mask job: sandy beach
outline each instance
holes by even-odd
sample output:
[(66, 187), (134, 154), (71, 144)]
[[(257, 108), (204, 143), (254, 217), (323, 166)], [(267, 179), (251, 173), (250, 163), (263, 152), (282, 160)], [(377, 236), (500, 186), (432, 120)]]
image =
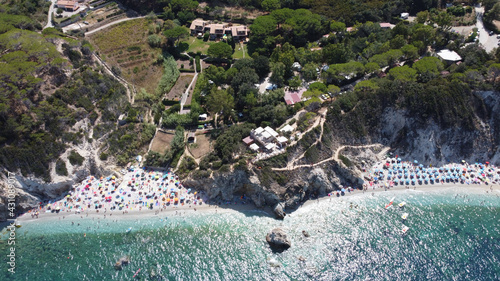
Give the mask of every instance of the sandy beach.
[(244, 212), (251, 211), (261, 211), (271, 216), (273, 211), (269, 208), (258, 209), (245, 197), (236, 197), (230, 202), (219, 200), (215, 202), (210, 202), (204, 193), (185, 188), (174, 173), (168, 170), (159, 170), (136, 168), (131, 168), (121, 177), (113, 176), (97, 178), (91, 176), (79, 184), (75, 185), (71, 191), (59, 200), (40, 202), (40, 206), (21, 216), (16, 220), (23, 222), (46, 220), (74, 220), (88, 218), (95, 218), (112, 220), (123, 219), (134, 219), (145, 217), (162, 216), (160, 217), (195, 215), (199, 213), (219, 213), (228, 212), (232, 210)]
[[(205, 194), (185, 188), (173, 172), (166, 170), (155, 170), (137, 168), (128, 170), (120, 179), (114, 176), (102, 178), (89, 177), (58, 201), (41, 203), (40, 207), (19, 217), (18, 222), (53, 220), (76, 221), (87, 218), (111, 220), (126, 219), (135, 219), (147, 217), (189, 216), (205, 213), (221, 213), (234, 211), (239, 212), (261, 211), (264, 215), (273, 216), (272, 207), (258, 208), (245, 197), (236, 197), (230, 202), (209, 202)], [(496, 195), (500, 197), (500, 187), (498, 183), (500, 171), (498, 168), (481, 164), (452, 164), (442, 167), (426, 168), (416, 163), (403, 162), (389, 158), (385, 163), (380, 163), (368, 170), (364, 176), (367, 180), (361, 189), (349, 187), (343, 187), (338, 191), (334, 191), (323, 197), (309, 200), (297, 207), (306, 206), (321, 201), (328, 200), (333, 203), (343, 197), (358, 196), (374, 196), (382, 192), (388, 192), (409, 190), (415, 192), (430, 192), (448, 190)], [(450, 171), (453, 166), (453, 171), (458, 171), (462, 177), (455, 176), (446, 178), (447, 173), (453, 175)], [(429, 173), (435, 180), (429, 181)], [(285, 210), (293, 213), (294, 210)]]

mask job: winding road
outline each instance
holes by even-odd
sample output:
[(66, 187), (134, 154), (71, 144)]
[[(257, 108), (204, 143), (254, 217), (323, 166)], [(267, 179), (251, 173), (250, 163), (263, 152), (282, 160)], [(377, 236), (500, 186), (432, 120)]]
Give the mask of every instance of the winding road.
[(496, 34), (494, 34), (490, 36), (485, 28), (483, 23), (484, 7), (476, 7), (475, 10), (477, 19), (476, 26), (480, 35), (479, 36), (479, 42), (485, 49), (488, 53), (492, 51), (493, 49), (497, 47), (498, 41), (496, 38)]
[(52, 23), (52, 16), (55, 8), (55, 4), (57, 0), (51, 0), (51, 6), (50, 6), (47, 18), (47, 24), (42, 28), (44, 29), (52, 27), (54, 27)]

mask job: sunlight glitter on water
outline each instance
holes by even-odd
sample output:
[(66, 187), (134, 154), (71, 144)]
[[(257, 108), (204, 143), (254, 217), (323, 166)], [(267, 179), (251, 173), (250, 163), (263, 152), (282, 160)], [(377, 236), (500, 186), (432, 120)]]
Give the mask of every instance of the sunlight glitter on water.
[[(498, 280), (500, 269), (500, 199), (494, 196), (464, 193), (399, 191), (383, 193), (336, 198), (312, 203), (299, 209), (282, 221), (263, 216), (260, 212), (242, 213), (206, 214), (186, 217), (150, 218), (113, 222), (82, 220), (80, 226), (72, 226), (70, 222), (30, 223), (19, 229), (18, 246), (18, 270), (14, 279), (3, 279), (5, 265), (1, 265), (1, 280), (130, 280), (133, 274), (141, 267), (140, 278), (151, 281), (160, 276), (172, 280), (460, 280), (468, 278), (476, 280)], [(276, 227), (281, 227), (288, 233), (293, 247), (282, 253), (272, 253), (265, 241), (266, 232)], [(130, 263), (117, 272), (112, 265), (123, 255), (130, 255)], [(396, 202), (407, 201), (405, 210), (396, 207), (386, 211), (384, 207), (393, 195)], [(410, 227), (407, 235), (401, 236), (402, 225)], [(404, 211), (410, 214), (404, 223), (401, 216)], [(311, 237), (304, 237), (301, 230), (306, 230)], [(124, 232), (129, 226), (133, 229), (129, 234)], [(2, 252), (6, 244), (0, 244)]]

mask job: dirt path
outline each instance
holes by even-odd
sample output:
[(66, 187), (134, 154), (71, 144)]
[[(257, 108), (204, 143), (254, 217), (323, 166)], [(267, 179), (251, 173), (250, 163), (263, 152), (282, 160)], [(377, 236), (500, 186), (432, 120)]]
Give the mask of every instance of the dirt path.
[[(314, 126), (312, 126), (301, 135), (302, 136), (303, 136), (308, 132), (315, 128), (319, 124), (321, 130), (319, 138), (309, 147), (311, 147), (317, 144), (321, 141), (323, 135), (324, 129), (324, 124), (326, 120), (327, 119), (322, 116), (326, 116), (327, 112), (327, 107), (326, 109), (325, 107), (324, 112), (320, 112), (319, 118), (316, 119)], [(304, 158), (305, 154), (307, 150), (306, 150), (298, 157), (294, 159), (290, 162), (287, 164), (287, 168), (291, 168), (295, 166), (295, 163), (303, 158)], [(291, 143), (291, 145), (295, 145), (301, 138)]]
[[(272, 170), (277, 171), (294, 170), (300, 168), (317, 166), (330, 161), (334, 161), (339, 162), (339, 157), (340, 151), (346, 148), (366, 148), (378, 146), (383, 146), (380, 144), (372, 144), (368, 145), (362, 145), (358, 146), (354, 145), (345, 145), (341, 146), (337, 149), (332, 157), (328, 158), (316, 163), (312, 164), (306, 164), (289, 167), (283, 168), (272, 168)], [(385, 148), (376, 156), (380, 156), (381, 154), (385, 154), (390, 148)], [(303, 155), (300, 156), (303, 157)], [(299, 159), (294, 159), (297, 160)]]
[(135, 17), (125, 18), (114, 21), (102, 26), (90, 31), (86, 32), (85, 35), (86, 36), (90, 35), (103, 29), (107, 28), (111, 26), (119, 23), (122, 22), (136, 19), (145, 18), (145, 16), (138, 16), (140, 17)]
[(54, 27), (52, 23), (52, 17), (54, 10), (54, 8), (56, 0), (51, 0), (51, 5), (49, 9), (47, 19), (47, 23), (43, 28), (43, 29), (47, 28)]
[[(93, 52), (93, 56), (96, 61), (102, 66), (103, 66), (106, 71), (123, 85), (126, 89), (129, 102), (132, 104), (134, 103), (134, 97), (136, 93), (135, 86), (131, 84), (129, 84), (126, 80), (119, 76), (115, 74), (107, 64), (98, 56), (94, 53)], [(130, 87), (131, 88), (133, 92), (130, 91)]]
[[(183, 94), (181, 100), (181, 107), (180, 111), (184, 110), (183, 109), (183, 107), (186, 102), (189, 95), (189, 90), (190, 92), (191, 88), (196, 80), (199, 73), (201, 73), (201, 68), (198, 72), (196, 65), (196, 63), (194, 63), (195, 74), (192, 80), (187, 88)], [(191, 58), (193, 58), (187, 54), (188, 53), (182, 53), (184, 54)]]

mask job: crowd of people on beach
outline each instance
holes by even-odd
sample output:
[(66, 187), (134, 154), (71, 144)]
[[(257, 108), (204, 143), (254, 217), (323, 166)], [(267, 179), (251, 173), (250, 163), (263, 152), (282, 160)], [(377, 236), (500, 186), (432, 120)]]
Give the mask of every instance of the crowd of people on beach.
[(388, 189), (395, 186), (405, 186), (406, 188), (415, 187), (419, 185), (429, 185), (450, 183), (453, 184), (490, 184), (500, 182), (500, 169), (492, 165), (488, 162), (470, 164), (463, 160), (461, 164), (449, 164), (439, 167), (425, 166), (417, 161), (410, 162), (406, 161), (401, 161), (401, 158), (389, 158), (383, 163), (374, 166), (365, 177), (364, 189), (373, 188), (384, 188)]
[[(82, 182), (78, 184), (61, 199), (53, 201), (39, 202), (39, 206), (29, 211), (32, 218), (38, 218), (41, 213), (73, 213), (77, 214), (90, 211), (98, 213), (114, 212), (118, 211), (124, 214), (134, 210), (139, 211), (146, 209), (153, 210), (157, 212), (170, 208), (175, 208), (186, 205), (195, 207), (206, 202), (204, 195), (183, 186), (178, 176), (169, 170), (157, 170), (133, 167), (123, 171), (123, 176), (95, 177), (90, 175)], [(369, 170), (365, 170), (364, 185), (357, 187), (346, 187), (340, 186), (340, 190), (328, 194), (328, 196), (343, 196), (346, 192), (350, 193), (357, 189), (365, 191), (378, 188), (390, 189), (396, 186), (404, 186), (408, 188), (415, 188), (419, 185), (450, 184), (490, 184), (500, 182), (500, 168), (496, 167), (488, 162), (470, 164), (464, 161), (460, 164), (450, 164), (439, 167), (425, 166), (415, 161), (403, 161), (399, 158), (388, 158), (387, 160), (376, 164)], [(239, 198), (242, 204), (246, 203), (247, 198), (243, 195)], [(226, 205), (234, 202), (225, 202)]]
[(87, 177), (84, 181), (79, 184), (75, 185), (71, 191), (61, 199), (55, 201), (39, 202), (39, 207), (30, 211), (32, 217), (38, 217), (39, 213), (49, 212), (52, 213), (73, 213), (78, 214), (85, 211), (87, 212), (91, 211), (104, 213), (118, 211), (124, 214), (134, 210), (140, 211), (146, 209), (160, 211), (170, 207), (175, 208), (181, 206), (188, 205), (189, 207), (203, 204), (204, 201), (203, 194), (185, 188), (179, 180), (178, 176), (169, 170), (155, 170), (143, 168), (136, 168), (132, 167), (123, 173), (123, 177), (113, 176), (99, 178), (92, 176)]

